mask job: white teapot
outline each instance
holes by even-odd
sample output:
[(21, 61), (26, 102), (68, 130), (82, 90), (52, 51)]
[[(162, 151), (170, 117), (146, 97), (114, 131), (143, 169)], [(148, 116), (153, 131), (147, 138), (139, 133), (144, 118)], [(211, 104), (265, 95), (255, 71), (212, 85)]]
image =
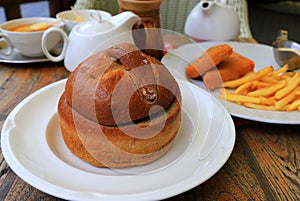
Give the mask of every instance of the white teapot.
[[(53, 27), (46, 30), (42, 38), (50, 38), (50, 33), (55, 32), (61, 34), (64, 42), (63, 47), (61, 53), (57, 56), (50, 54), (47, 47), (46, 48), (46, 43), (42, 43), (42, 48), (44, 53), (46, 57), (55, 62), (60, 61), (64, 59), (64, 65), (69, 71), (73, 71), (81, 61), (95, 52), (103, 50), (123, 42), (134, 43), (131, 31), (134, 24), (140, 21), (140, 18), (135, 14), (129, 11), (127, 11), (114, 16), (112, 16), (110, 20), (104, 19), (97, 13), (91, 14), (91, 21), (81, 23), (76, 25), (72, 30), (69, 36), (61, 29)], [(48, 41), (44, 39), (43, 41)]]
[(227, 0), (216, 1), (218, 0), (210, 1), (201, 0), (191, 11), (188, 16), (185, 23), (184, 32), (189, 36), (194, 39), (199, 41), (216, 40), (230, 40), (234, 39), (239, 35), (239, 31), (240, 25), (238, 14), (236, 12), (232, 7), (227, 5)]

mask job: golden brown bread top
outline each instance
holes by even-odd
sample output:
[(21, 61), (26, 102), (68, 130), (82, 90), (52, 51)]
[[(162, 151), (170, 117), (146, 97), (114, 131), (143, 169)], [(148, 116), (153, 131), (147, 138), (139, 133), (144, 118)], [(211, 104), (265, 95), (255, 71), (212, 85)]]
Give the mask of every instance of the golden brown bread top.
[[(176, 97), (180, 101), (180, 91), (177, 82), (164, 65), (154, 58), (143, 53), (136, 47), (131, 44), (124, 43), (110, 48), (106, 50), (99, 52), (84, 60), (70, 75), (66, 83), (65, 92), (68, 103), (78, 112), (83, 116), (89, 119), (97, 122), (103, 125), (114, 126), (117, 124), (122, 124), (140, 120), (144, 118), (148, 118), (149, 114), (155, 114), (164, 109), (168, 108), (173, 102)], [(157, 105), (161, 107), (152, 107)]]

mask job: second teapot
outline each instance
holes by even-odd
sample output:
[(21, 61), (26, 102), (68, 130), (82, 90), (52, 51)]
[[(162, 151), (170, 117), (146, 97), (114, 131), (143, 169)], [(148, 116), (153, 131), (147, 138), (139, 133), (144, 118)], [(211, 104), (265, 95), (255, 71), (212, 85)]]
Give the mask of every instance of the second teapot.
[(232, 40), (236, 38), (239, 34), (240, 23), (238, 15), (235, 10), (231, 7), (227, 5), (226, 0), (222, 0), (221, 2), (215, 0), (213, 1), (206, 1), (202, 0), (192, 9), (187, 18), (185, 25), (184, 32), (189, 36), (194, 39), (202, 41), (211, 40)]

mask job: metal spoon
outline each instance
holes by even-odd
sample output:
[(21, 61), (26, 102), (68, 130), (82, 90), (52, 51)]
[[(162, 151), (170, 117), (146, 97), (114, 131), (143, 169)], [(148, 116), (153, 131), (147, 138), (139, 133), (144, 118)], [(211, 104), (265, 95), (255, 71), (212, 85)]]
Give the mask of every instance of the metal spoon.
[(286, 64), (290, 65), (289, 66), (289, 70), (295, 70), (300, 68), (300, 45), (297, 43), (293, 41), (288, 40), (287, 34), (288, 34), (286, 30), (281, 30), (278, 35), (277, 40), (272, 43), (274, 56), (276, 61), (278, 65), (283, 66)]

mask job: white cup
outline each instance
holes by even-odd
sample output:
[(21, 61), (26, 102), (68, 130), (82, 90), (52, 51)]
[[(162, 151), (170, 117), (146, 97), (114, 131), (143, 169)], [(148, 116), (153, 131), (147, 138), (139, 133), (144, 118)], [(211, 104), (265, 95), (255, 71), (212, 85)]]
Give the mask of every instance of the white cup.
[[(63, 23), (59, 21), (59, 20), (55, 18), (43, 17), (38, 17), (34, 18), (21, 18), (8, 21), (0, 25), (0, 36), (6, 44), (6, 49), (0, 49), (0, 54), (7, 56), (11, 55), (15, 49), (24, 56), (31, 57), (36, 57), (45, 56), (44, 52), (42, 48), (42, 37), (45, 31), (46, 30), (22, 32), (14, 31), (13, 30), (15, 27), (38, 23), (44, 22), (50, 24), (54, 27), (63, 27)], [(62, 36), (59, 34), (52, 33), (51, 36), (47, 37), (47, 41), (44, 41), (45, 45), (49, 51), (53, 50), (61, 40)]]

